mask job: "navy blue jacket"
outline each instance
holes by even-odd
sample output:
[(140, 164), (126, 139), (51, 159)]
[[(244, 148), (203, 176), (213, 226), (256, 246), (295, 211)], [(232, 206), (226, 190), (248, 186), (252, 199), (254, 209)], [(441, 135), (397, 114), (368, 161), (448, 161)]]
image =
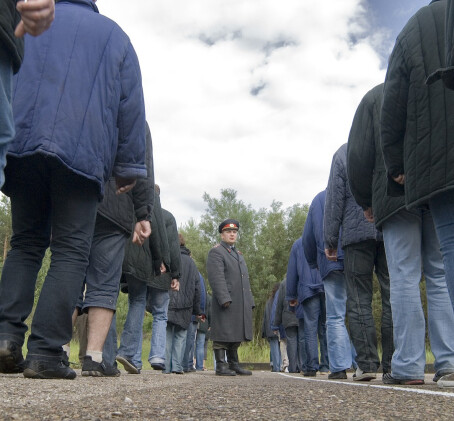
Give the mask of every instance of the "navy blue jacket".
[(287, 271), (287, 283), (286, 300), (289, 301), (295, 299), (297, 299), (299, 303), (303, 303), (307, 299), (324, 292), (323, 284), (319, 273), (317, 269), (311, 269), (305, 257), (301, 237), (295, 241), (292, 247), (289, 259)]
[(356, 202), (351, 192), (348, 180), (347, 171), (347, 144), (343, 144), (336, 152), (333, 157), (326, 194), (324, 214), (324, 238), (325, 248), (336, 249), (338, 248), (341, 227), (342, 229), (342, 237), (341, 246), (344, 247), (350, 244), (354, 244), (368, 240), (383, 240), (382, 234), (376, 230), (375, 225), (367, 221), (364, 215), (363, 210)]
[(323, 281), (331, 272), (337, 270), (344, 271), (343, 262), (344, 256), (343, 251), (340, 245), (342, 241), (339, 241), (338, 246), (337, 261), (333, 262), (328, 260), (325, 255), (324, 246), (323, 230), (324, 210), (326, 194), (326, 189), (316, 195), (311, 204), (305, 224), (302, 237), (304, 253), (309, 266), (313, 269), (317, 268)]
[(127, 178), (146, 177), (145, 154), (145, 112), (140, 69), (137, 57), (128, 37), (115, 22), (99, 14), (96, 4), (90, 0), (65, 0), (57, 3), (54, 21), (51, 28), (38, 37), (25, 36), (25, 48), (27, 53), (16, 77), (13, 104), (16, 127), (16, 136), (9, 148), (9, 155), (21, 157), (39, 153), (56, 157), (72, 171), (97, 183), (102, 198), (105, 184), (112, 172), (116, 176)]

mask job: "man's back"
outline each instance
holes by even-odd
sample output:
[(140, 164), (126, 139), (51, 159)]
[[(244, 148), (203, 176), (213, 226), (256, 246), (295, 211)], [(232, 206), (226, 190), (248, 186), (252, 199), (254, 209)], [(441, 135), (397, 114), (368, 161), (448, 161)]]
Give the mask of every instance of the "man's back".
[(58, 2), (55, 22), (51, 29), (40, 37), (26, 37), (27, 56), (17, 77), (13, 103), (16, 125), (16, 137), (10, 147), (9, 153), (14, 156), (25, 156), (39, 151), (45, 154), (56, 156), (68, 167), (76, 173), (98, 182), (101, 190), (113, 167), (114, 174), (125, 178), (147, 175), (144, 163), (145, 149), (145, 118), (140, 70), (135, 52), (128, 38), (117, 24), (98, 13), (95, 4), (89, 0), (67, 1)]

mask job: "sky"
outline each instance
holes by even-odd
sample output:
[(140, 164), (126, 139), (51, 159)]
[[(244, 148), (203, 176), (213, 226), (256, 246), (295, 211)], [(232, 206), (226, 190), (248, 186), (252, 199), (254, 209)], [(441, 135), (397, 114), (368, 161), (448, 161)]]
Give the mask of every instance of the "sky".
[(116, 21), (129, 36), (138, 55), (142, 73), (147, 118), (153, 139), (155, 178), (161, 189), (161, 204), (173, 213), (179, 226), (191, 219), (198, 221), (205, 210), (203, 193), (219, 198), (221, 188), (232, 188), (238, 192), (237, 197), (254, 208), (269, 208), (273, 200), (281, 202), (284, 207), (311, 202), (314, 196), (326, 187), (333, 154), (347, 140), (354, 113), (362, 97), (385, 78), (387, 61), (396, 37), (407, 21), (419, 8), (428, 4), (429, 0), (330, 0), (317, 2), (305, 0), (141, 0), (97, 0), (100, 13)]

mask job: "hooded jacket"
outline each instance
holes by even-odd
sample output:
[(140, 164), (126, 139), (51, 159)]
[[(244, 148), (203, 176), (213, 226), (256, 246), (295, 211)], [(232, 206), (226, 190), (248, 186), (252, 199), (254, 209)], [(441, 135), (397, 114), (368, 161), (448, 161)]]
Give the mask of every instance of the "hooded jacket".
[(24, 46), (23, 39), (15, 37), (14, 32), (15, 28), (20, 20), (20, 15), (16, 9), (17, 0), (0, 0), (0, 48), (3, 46), (9, 54), (11, 58), (14, 74), (18, 71), (23, 59), (24, 51)]

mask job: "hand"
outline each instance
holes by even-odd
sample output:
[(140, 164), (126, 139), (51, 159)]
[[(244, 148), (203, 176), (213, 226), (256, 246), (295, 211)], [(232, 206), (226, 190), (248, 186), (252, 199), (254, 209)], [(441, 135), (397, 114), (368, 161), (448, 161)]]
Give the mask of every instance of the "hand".
[(125, 193), (129, 191), (134, 187), (136, 183), (136, 179), (134, 178), (127, 178), (115, 177), (117, 190), (116, 191), (116, 195), (120, 194)]
[(330, 249), (325, 249), (325, 254), (326, 258), (330, 261), (337, 261), (337, 249), (333, 249), (329, 248)]
[(231, 302), (232, 301), (230, 301), (223, 303), (222, 306), (224, 309), (228, 308), (230, 306)]
[(273, 334), (276, 335), (278, 335), (279, 331), (277, 330), (273, 330)]
[(293, 300), (289, 300), (289, 304), (292, 308), (293, 307), (297, 306), (298, 302), (296, 299), (291, 299)]
[(163, 264), (165, 263), (161, 263), (160, 269), (161, 273), (162, 275), (162, 273), (166, 273), (167, 271), (167, 269), (165, 265)]
[(405, 181), (405, 175), (403, 174), (398, 175), (397, 177), (393, 177), (393, 180), (397, 183), (401, 185), (404, 185)]
[(172, 278), (170, 289), (173, 291), (179, 291), (180, 287), (180, 284), (178, 279), (174, 278), (173, 280)]
[(18, 2), (16, 7), (21, 16), (21, 20), (15, 30), (15, 37), (23, 37), (26, 32), (34, 36), (39, 35), (50, 27), (51, 24), (54, 19), (55, 9), (55, 0), (29, 0), (27, 1), (22, 1)]
[(151, 225), (149, 221), (145, 220), (144, 221), (140, 221), (135, 224), (132, 243), (139, 245), (143, 245), (144, 241), (151, 235)]
[(199, 315), (197, 317), (201, 322), (205, 322), (206, 318), (207, 317), (203, 314)]
[(374, 223), (374, 218), (373, 211), (371, 207), (370, 207), (365, 210), (364, 211), (364, 215), (367, 221), (371, 223)]

